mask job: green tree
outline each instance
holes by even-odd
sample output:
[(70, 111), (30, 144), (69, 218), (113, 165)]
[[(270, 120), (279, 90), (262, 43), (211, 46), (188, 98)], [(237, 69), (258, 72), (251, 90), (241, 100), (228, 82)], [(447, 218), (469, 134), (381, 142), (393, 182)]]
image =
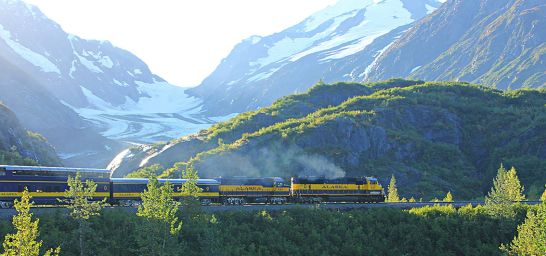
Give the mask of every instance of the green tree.
[(389, 186), (388, 187), (388, 195), (386, 201), (389, 202), (399, 202), (400, 200), (398, 193), (398, 191), (396, 185), (396, 180), (394, 175), (392, 175)]
[(102, 200), (93, 200), (97, 185), (94, 181), (90, 180), (82, 181), (79, 171), (74, 178), (69, 176), (67, 181), (69, 188), (64, 194), (65, 199), (61, 199), (60, 201), (67, 204), (67, 208), (70, 209), (70, 215), (78, 224), (78, 230), (80, 254), (82, 256), (85, 254), (84, 242), (85, 240), (85, 234), (90, 231), (89, 220), (90, 216), (96, 216), (100, 215), (100, 212), (106, 201), (106, 197)]
[(541, 200), (543, 203), (546, 202), (546, 190), (545, 190), (542, 195), (541, 198)]
[(158, 175), (162, 172), (163, 168), (164, 167), (159, 164), (153, 164), (155, 165), (148, 166), (141, 168), (134, 172), (130, 173), (125, 177), (129, 178), (148, 178), (154, 176), (154, 177)]
[(193, 164), (188, 164), (184, 170), (182, 170), (182, 174), (181, 175), (182, 179), (186, 179), (187, 180), (181, 187), (181, 191), (183, 196), (195, 197), (199, 196), (197, 195), (203, 190), (197, 186), (197, 182), (199, 178), (197, 171), (194, 169)]
[(136, 215), (145, 219), (142, 226), (138, 243), (142, 246), (141, 253), (147, 255), (164, 255), (166, 245), (168, 238), (168, 234), (175, 235), (181, 231), (182, 226), (182, 222), (178, 220), (177, 213), (181, 204), (173, 199), (173, 187), (168, 181), (160, 185), (156, 177), (150, 177), (148, 183), (147, 188), (141, 195), (142, 203), (139, 207)]
[(415, 198), (412, 196), (409, 200), (409, 202), (413, 202), (412, 203), (416, 202)]
[(493, 186), (485, 199), (485, 203), (488, 211), (491, 215), (509, 217), (514, 217), (515, 213), (513, 208), (510, 206), (516, 203), (525, 200), (525, 197), (523, 193), (523, 187), (520, 182), (515, 168), (513, 167), (507, 171), (501, 163), (501, 165), (493, 182)]
[[(544, 200), (536, 211), (533, 209), (529, 209), (525, 221), (518, 228), (518, 233), (509, 246), (503, 245), (502, 244), (501, 249), (507, 252), (511, 255), (546, 255), (546, 203)], [(546, 194), (545, 190), (544, 194)]]
[[(171, 177), (182, 178), (182, 173), (186, 168), (188, 164), (189, 163), (183, 162), (177, 162), (170, 168), (169, 168), (163, 172), (161, 176), (167, 177)], [(150, 176), (145, 176), (148, 177)]]
[[(14, 216), (12, 222), (16, 233), (12, 234), (7, 234), (4, 239), (3, 245), (4, 253), (0, 254), (3, 256), (38, 256), (43, 242), (38, 240), (39, 230), (38, 223), (39, 225), (39, 218), (33, 221), (32, 218), (33, 214), (29, 212), (31, 205), (30, 201), (31, 197), (26, 186), (22, 194), (21, 201), (15, 200), (14, 206), (18, 214)], [(44, 255), (58, 255), (60, 252), (60, 247), (48, 250)]]
[(523, 193), (524, 188), (518, 178), (516, 169), (513, 167), (507, 171), (502, 164), (501, 164), (496, 177), (493, 182), (493, 186), (491, 190), (485, 198), (486, 204), (510, 204), (514, 202), (519, 202), (525, 200), (525, 197)]
[(453, 198), (451, 193), (449, 190), (448, 193), (447, 192), (445, 199), (444, 197), (443, 202), (453, 202)]

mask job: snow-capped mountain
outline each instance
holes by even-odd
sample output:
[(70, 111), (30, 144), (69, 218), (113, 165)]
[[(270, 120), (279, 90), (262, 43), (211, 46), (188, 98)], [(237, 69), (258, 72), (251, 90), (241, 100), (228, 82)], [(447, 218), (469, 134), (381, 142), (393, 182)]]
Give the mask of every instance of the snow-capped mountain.
[(381, 55), (369, 72), (368, 80), (375, 81), (392, 77), (408, 77), (427, 80), (455, 80), (476, 83), (501, 89), (517, 89), (522, 87), (535, 88), (546, 88), (546, 4), (544, 0), (451, 0), (441, 7), (438, 11), (417, 23), (394, 44)]
[(432, 12), (446, 0), (340, 0), (336, 4), (314, 14), (300, 23), (281, 32), (265, 37), (253, 36), (239, 43), (219, 65), (214, 72), (203, 81), (198, 87), (187, 90), (190, 94), (198, 96), (204, 100), (205, 109), (208, 113), (223, 114), (255, 109), (269, 104), (278, 98), (292, 93), (305, 91), (316, 82), (320, 80), (327, 82), (342, 80), (363, 80), (375, 58), (415, 21)]
[[(109, 41), (86, 40), (67, 33), (56, 23), (48, 18), (37, 8), (18, 0), (0, 0), (0, 56), (5, 61), (4, 65), (12, 65), (30, 79), (33, 88), (38, 88), (44, 92), (36, 96), (33, 89), (22, 92), (14, 85), (8, 85), (9, 90), (1, 93), (0, 98), (19, 116), (27, 116), (21, 120), (29, 128), (44, 134), (65, 158), (83, 157), (90, 159), (101, 151), (107, 151), (110, 159), (121, 149), (116, 142), (146, 143), (175, 138), (207, 127), (218, 119), (199, 116), (199, 100), (187, 95), (184, 88), (172, 85), (150, 71), (147, 65), (132, 53), (114, 46)], [(98, 141), (96, 147), (86, 148), (90, 141), (80, 141), (80, 136), (67, 138), (58, 132), (66, 133), (66, 127), (71, 127), (75, 130), (92, 130), (98, 137), (115, 142), (110, 144)], [(41, 103), (45, 100), (28, 101), (24, 104), (15, 100), (29, 94), (59, 103), (53, 108), (37, 108), (33, 105)], [(45, 128), (42, 121), (60, 113), (70, 113), (78, 118), (66, 118), (61, 122), (48, 123)], [(97, 165), (93, 160), (83, 164)], [(106, 158), (99, 165), (106, 166)]]

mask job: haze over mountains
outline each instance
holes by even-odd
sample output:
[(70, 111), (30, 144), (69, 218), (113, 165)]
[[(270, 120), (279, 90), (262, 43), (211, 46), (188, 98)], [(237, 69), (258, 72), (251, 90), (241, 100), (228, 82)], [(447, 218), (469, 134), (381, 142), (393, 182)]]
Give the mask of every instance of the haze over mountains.
[(113, 156), (126, 147), (125, 142), (138, 143), (148, 143), (175, 138), (209, 126), (217, 120), (200, 116), (198, 105), (201, 101), (185, 94), (184, 89), (170, 84), (158, 76), (151, 73), (147, 65), (131, 53), (114, 46), (107, 41), (86, 40), (64, 32), (58, 24), (48, 18), (37, 8), (18, 0), (0, 0), (0, 58), (4, 79), (0, 83), (3, 89), (0, 99), (20, 117), (23, 124), (30, 129), (42, 133), (52, 143), (68, 165), (91, 166), (106, 166)]

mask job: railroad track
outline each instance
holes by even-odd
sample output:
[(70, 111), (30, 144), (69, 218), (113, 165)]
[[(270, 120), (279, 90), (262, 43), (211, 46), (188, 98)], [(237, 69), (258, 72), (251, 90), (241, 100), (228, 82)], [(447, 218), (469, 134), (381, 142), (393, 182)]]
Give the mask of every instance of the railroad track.
[[(259, 204), (237, 205), (214, 205), (202, 206), (203, 211), (209, 213), (229, 211), (260, 211), (264, 210), (269, 211), (275, 211), (298, 208), (303, 209), (319, 208), (324, 209), (345, 210), (358, 209), (379, 208), (384, 207), (406, 209), (437, 205), (452, 205), (457, 208), (465, 206), (469, 204), (473, 206), (483, 205), (484, 201), (458, 201), (454, 202), (407, 202), (385, 203), (370, 203), (366, 204), (344, 203), (332, 203), (310, 204), (283, 204), (279, 205)], [(55, 211), (68, 212), (68, 208), (61, 206), (49, 206), (47, 207), (35, 207), (31, 208), (31, 212), (38, 215)], [(15, 215), (16, 213), (15, 209), (0, 209), (0, 219), (8, 219)], [(130, 213), (136, 212), (137, 208), (135, 207), (112, 206), (103, 208), (107, 211), (117, 209), (123, 209)], [(525, 201), (521, 204), (535, 205), (541, 203), (541, 201)]]

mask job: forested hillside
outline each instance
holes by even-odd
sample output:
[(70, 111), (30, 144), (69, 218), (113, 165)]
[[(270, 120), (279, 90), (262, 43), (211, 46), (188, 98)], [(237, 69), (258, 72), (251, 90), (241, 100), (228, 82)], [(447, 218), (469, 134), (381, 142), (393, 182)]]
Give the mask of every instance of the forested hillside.
[[(182, 214), (183, 228), (180, 234), (169, 238), (165, 245), (167, 249), (163, 255), (435, 255), (497, 255), (501, 253), (498, 245), (509, 243), (516, 233), (516, 226), (521, 223), (526, 211), (526, 207), (519, 207), (517, 216), (513, 219), (492, 217), (486, 214), (483, 207), (464, 207), (458, 210), (451, 207), (431, 207), (407, 211), (386, 208), (363, 210), (355, 210), (343, 212), (319, 209), (297, 209), (275, 212), (226, 212), (214, 214)], [(139, 227), (143, 222), (135, 215), (121, 209), (115, 209), (90, 219), (93, 232), (86, 241), (86, 255), (142, 255), (140, 245), (143, 234)], [(76, 227), (77, 223), (62, 213), (36, 215), (40, 220), (40, 239), (43, 239), (45, 249), (60, 246), (62, 255), (79, 255)], [(9, 231), (9, 221), (0, 221), (0, 238)]]
[(7, 164), (30, 165), (41, 165), (60, 166), (60, 161), (53, 147), (47, 143), (44, 137), (39, 134), (25, 130), (21, 125), (13, 112), (1, 103), (0, 104), (0, 165)]
[(294, 175), (358, 176), (371, 175), (379, 177), (384, 185), (393, 174), (398, 178), (401, 195), (429, 198), (443, 196), (448, 191), (452, 191), (456, 198), (482, 197), (500, 163), (518, 168), (521, 179), (532, 196), (537, 196), (546, 182), (544, 171), (546, 164), (546, 90), (521, 90), (504, 92), (485, 87), (455, 82), (445, 83), (399, 80), (390, 81), (368, 84), (346, 83), (329, 84), (319, 83), (306, 93), (282, 98), (268, 108), (242, 114), (229, 121), (218, 124), (193, 136), (187, 137), (145, 150), (134, 148), (119, 164), (116, 175), (122, 176), (144, 164), (150, 165), (158, 163), (167, 168), (180, 161), (192, 161), (202, 178), (231, 175), (288, 177)]

